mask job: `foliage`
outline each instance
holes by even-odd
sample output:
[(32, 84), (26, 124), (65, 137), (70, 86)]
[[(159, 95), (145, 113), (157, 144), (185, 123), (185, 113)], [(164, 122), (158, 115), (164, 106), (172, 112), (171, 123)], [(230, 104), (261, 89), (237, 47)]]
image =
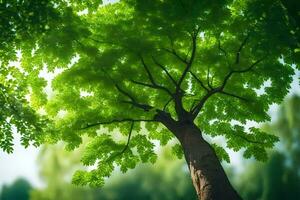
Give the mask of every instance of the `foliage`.
[(29, 182), (24, 179), (21, 178), (16, 180), (10, 185), (4, 185), (2, 188), (0, 195), (0, 200), (15, 200), (13, 199), (22, 200), (29, 200), (29, 195), (32, 188)]
[[(126, 175), (122, 174), (118, 171), (115, 171), (111, 178), (101, 190), (75, 186), (69, 183), (70, 178), (70, 173), (75, 169), (81, 166), (78, 158), (80, 158), (82, 147), (80, 147), (78, 151), (67, 152), (60, 143), (56, 145), (51, 145), (43, 146), (39, 154), (38, 162), (40, 169), (40, 174), (47, 186), (43, 189), (39, 189), (35, 188), (31, 193), (31, 200), (46, 200), (62, 199), (66, 200), (71, 199), (86, 199), (90, 200), (99, 199), (156, 199), (195, 199), (196, 197), (191, 185), (192, 184), (188, 176), (187, 169), (183, 168), (183, 160), (175, 160), (171, 154), (169, 149), (160, 150), (160, 158), (155, 165), (151, 165), (147, 164), (141, 165), (135, 169), (129, 171)], [(178, 184), (173, 184), (175, 182)]]
[[(20, 49), (31, 49), (36, 45), (35, 42), (36, 37), (43, 33), (52, 26), (53, 22), (58, 16), (57, 10), (55, 11), (53, 2), (46, 0), (37, 1), (33, 0), (24, 1), (14, 0), (7, 1), (3, 0), (0, 3), (0, 11), (1, 15), (0, 22), (0, 29), (1, 33), (0, 38), (0, 104), (1, 108), (0, 113), (0, 148), (9, 153), (13, 152), (13, 131), (14, 129), (21, 134), (21, 142), (26, 148), (31, 142), (36, 146), (41, 142), (42, 138), (41, 136), (42, 128), (46, 120), (40, 118), (36, 112), (29, 106), (26, 96), (32, 88), (28, 88), (27, 82), (30, 82), (30, 77), (27, 72), (20, 68), (19, 64), (21, 57)], [(39, 81), (41, 87), (45, 86), (43, 81)]]
[(38, 159), (39, 168), (39, 174), (42, 179), (46, 184), (46, 188), (42, 189), (38, 189), (36, 188), (31, 192), (30, 197), (31, 200), (49, 200), (62, 199), (66, 200), (77, 199), (88, 199), (86, 200), (92, 199), (91, 191), (86, 188), (79, 188), (67, 183), (70, 179), (71, 175), (75, 168), (79, 168), (82, 166), (79, 164), (80, 158), (81, 150), (79, 149), (73, 152), (69, 152), (64, 149), (62, 143), (54, 145), (45, 145), (41, 148)]
[(244, 176), (240, 176), (237, 185), (244, 199), (260, 199), (264, 200), (289, 199), (299, 199), (300, 195), (299, 190), (300, 183), (299, 166), (300, 147), (299, 144), (300, 129), (299, 124), (300, 119), (298, 113), (294, 111), (299, 109), (300, 103), (300, 96), (294, 96), (285, 101), (278, 113), (278, 118), (276, 122), (265, 126), (264, 128), (271, 132), (274, 132), (282, 138), (280, 145), (276, 148), (276, 152), (273, 152), (269, 161), (265, 165), (259, 164), (253, 164), (246, 168)]
[[(287, 93), (294, 73), (291, 64), (298, 62), (296, 58), (299, 29), (292, 23), (288, 11), (279, 0), (247, 0), (223, 1), (133, 0), (123, 0), (117, 3), (104, 6), (98, 6), (87, 0), (84, 4), (74, 0), (69, 2), (59, 1), (53, 4), (59, 14), (58, 20), (47, 31), (36, 38), (34, 49), (24, 46), (22, 50), (22, 68), (26, 71), (35, 70), (27, 76), (32, 89), (30, 99), (34, 108), (43, 110), (54, 123), (49, 124), (50, 131), (42, 137), (52, 141), (62, 140), (67, 141), (69, 149), (74, 149), (82, 142), (81, 137), (85, 134), (94, 138), (87, 147), (83, 160), (85, 165), (98, 167), (90, 171), (79, 171), (74, 175), (73, 182), (80, 185), (88, 184), (94, 186), (103, 184), (106, 177), (110, 175), (116, 165), (124, 171), (135, 167), (138, 162), (155, 162), (155, 157), (153, 139), (159, 140), (162, 146), (174, 137), (161, 123), (166, 125), (167, 121), (194, 123), (206, 134), (214, 137), (221, 135), (227, 139), (227, 147), (237, 151), (243, 148), (245, 158), (254, 157), (259, 160), (266, 160), (266, 148), (271, 148), (278, 139), (253, 127), (247, 130), (243, 127), (248, 121), (263, 122), (270, 119), (267, 113), (270, 104), (280, 102)], [(61, 70), (60, 74), (52, 81), (53, 96), (47, 100), (47, 94), (43, 91), (46, 81), (37, 75), (44, 69), (50, 71)], [(226, 160), (230, 160), (225, 151), (215, 145), (216, 151)], [(89, 11), (85, 14), (78, 14), (85, 8)]]

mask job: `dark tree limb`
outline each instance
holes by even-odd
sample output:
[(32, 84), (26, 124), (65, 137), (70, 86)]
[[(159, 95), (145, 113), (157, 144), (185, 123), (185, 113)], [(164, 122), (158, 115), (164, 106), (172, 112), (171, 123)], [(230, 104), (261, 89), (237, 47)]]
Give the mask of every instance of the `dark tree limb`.
[(249, 102), (249, 100), (243, 97), (241, 97), (237, 95), (227, 92), (223, 91), (220, 91), (219, 93), (229, 96), (239, 99), (239, 100)]
[(117, 123), (135, 122), (158, 122), (157, 120), (153, 119), (135, 119), (129, 118), (126, 118), (122, 119), (113, 119), (109, 121), (97, 122), (92, 124), (88, 124), (84, 127), (79, 130), (82, 130), (87, 129), (93, 127), (103, 125), (107, 125)]
[(119, 92), (123, 94), (128, 97), (131, 101), (126, 101), (124, 100), (120, 102), (130, 104), (136, 107), (144, 110), (145, 111), (149, 111), (154, 108), (153, 107), (153, 106), (148, 105), (146, 104), (138, 103), (136, 99), (130, 94), (124, 90), (117, 84), (115, 84), (115, 85)]
[(172, 55), (176, 57), (177, 59), (185, 64), (189, 63), (188, 62), (188, 61), (180, 56), (174, 49), (163, 48), (161, 49)]
[(190, 70), (189, 72), (193, 77), (201, 86), (201, 87), (207, 91), (208, 93), (209, 90), (199, 78)]
[(257, 144), (261, 144), (259, 145), (263, 144), (267, 144), (265, 142), (261, 141), (253, 140), (249, 139), (246, 137), (240, 134), (235, 134), (233, 135), (237, 136), (250, 143)]
[(239, 64), (240, 59), (240, 55), (242, 50), (246, 44), (250, 36), (250, 34), (247, 34), (247, 35), (243, 41), (242, 42), (237, 51), (236, 55), (236, 59), (235, 64)]
[(155, 85), (147, 83), (139, 82), (140, 81), (131, 80), (132, 83), (143, 86), (155, 89), (159, 89), (164, 91), (170, 95), (170, 96), (174, 96), (173, 95), (170, 90), (165, 87), (159, 85)]
[(185, 64), (189, 63), (188, 62), (187, 59), (182, 58), (176, 51), (174, 47), (174, 42), (171, 36), (169, 35), (167, 36), (170, 41), (171, 47), (171, 49), (165, 48), (163, 48), (161, 49), (172, 55), (176, 57), (177, 59)]
[(174, 99), (172, 98), (170, 98), (166, 103), (163, 108), (163, 111), (165, 111), (170, 102)]
[(177, 83), (170, 73), (168, 71), (166, 68), (167, 67), (165, 67), (161, 64), (152, 56), (152, 58), (155, 64), (159, 67), (166, 73), (169, 78), (173, 83), (176, 87)]
[(221, 46), (221, 42), (219, 38), (218, 40), (218, 49), (224, 54), (228, 67), (230, 67), (230, 63), (228, 58), (228, 54), (226, 50)]
[(127, 92), (120, 87), (119, 86), (118, 84), (115, 84), (115, 86), (119, 92), (123, 94), (129, 98), (132, 102), (136, 102), (135, 98)]
[(197, 28), (192, 34), (191, 32), (192, 46), (192, 51), (191, 56), (181, 76), (177, 84), (176, 91), (176, 93), (178, 93), (180, 89), (182, 83), (186, 76), (186, 75), (189, 71), (192, 65), (196, 54), (197, 44), (197, 36), (200, 30), (200, 28)]
[(213, 88), (211, 84), (210, 83), (210, 69), (208, 66), (207, 73), (207, 83), (208, 87), (212, 90)]
[(123, 103), (130, 104), (135, 107), (142, 109), (147, 112), (154, 108), (155, 107), (145, 104), (141, 104), (136, 102), (130, 101), (120, 101)]
[(248, 100), (242, 97), (236, 96), (238, 95), (231, 94), (227, 92), (223, 91), (228, 81), (233, 74), (245, 73), (250, 71), (251, 70), (258, 64), (266, 58), (267, 57), (264, 57), (256, 61), (247, 68), (240, 70), (231, 70), (225, 77), (221, 86), (211, 89), (205, 96), (200, 99), (198, 103), (192, 110), (192, 119), (195, 119), (204, 105), (207, 100), (213, 95), (217, 93), (220, 93), (228, 95), (233, 97), (238, 98), (241, 100), (248, 101)]
[(128, 136), (127, 142), (124, 147), (123, 150), (109, 157), (106, 161), (107, 162), (109, 162), (115, 158), (122, 155), (129, 147), (130, 142), (133, 129), (134, 125), (134, 121), (132, 121), (131, 124)]
[(231, 70), (225, 77), (222, 85), (220, 86), (223, 88), (225, 87), (228, 81), (231, 77), (234, 74), (241, 73), (245, 73), (250, 71), (251, 70), (262, 61), (266, 58), (266, 57), (267, 56), (263, 57), (256, 61), (247, 68), (240, 70)]

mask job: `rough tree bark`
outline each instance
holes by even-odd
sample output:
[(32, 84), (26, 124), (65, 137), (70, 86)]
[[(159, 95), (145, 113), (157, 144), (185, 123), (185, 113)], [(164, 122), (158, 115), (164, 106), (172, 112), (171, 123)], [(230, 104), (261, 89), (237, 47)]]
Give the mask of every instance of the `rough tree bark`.
[(201, 130), (193, 123), (189, 120), (180, 121), (176, 121), (167, 114), (161, 112), (157, 119), (163, 123), (177, 138), (181, 144), (183, 149), (185, 158), (190, 171), (192, 181), (196, 191), (199, 200), (240, 200), (242, 199), (232, 186), (228, 179), (226, 174), (215, 152), (209, 143), (208, 144), (202, 136)]
[(241, 198), (232, 186), (229, 181), (212, 147), (204, 140), (198, 127), (193, 124), (188, 125), (183, 125), (178, 128), (179, 140), (183, 148), (186, 161), (188, 165), (193, 183), (194, 186), (197, 193), (198, 199), (205, 200), (241, 200)]

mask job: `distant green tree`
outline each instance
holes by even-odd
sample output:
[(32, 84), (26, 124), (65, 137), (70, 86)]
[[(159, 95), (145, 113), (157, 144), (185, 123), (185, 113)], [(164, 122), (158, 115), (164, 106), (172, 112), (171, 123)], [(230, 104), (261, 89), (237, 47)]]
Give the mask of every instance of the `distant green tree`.
[(279, 113), (277, 114), (278, 118), (276, 122), (265, 126), (264, 128), (271, 132), (280, 136), (281, 140), (280, 145), (276, 148), (276, 152), (273, 152), (269, 161), (264, 165), (253, 164), (245, 170), (245, 175), (239, 178), (239, 191), (241, 191), (241, 195), (247, 200), (257, 200), (255, 199), (268, 200), (293, 199), (300, 199), (300, 169), (299, 165), (300, 149), (300, 116), (298, 112), (294, 112), (300, 109), (300, 96), (293, 96), (286, 101), (281, 107)]
[[(81, 166), (79, 161), (80, 155), (80, 151), (70, 152), (65, 151), (62, 145), (56, 145), (54, 146), (43, 146), (39, 156), (38, 162), (40, 170), (40, 175), (43, 179), (46, 185), (45, 189), (34, 189), (31, 193), (31, 200), (52, 200), (61, 199), (65, 200), (78, 199), (96, 200), (100, 199), (113, 200), (149, 199), (154, 200), (166, 199), (164, 200), (196, 199), (196, 195), (192, 187), (192, 183), (188, 177), (187, 171), (184, 172), (184, 164), (182, 160), (174, 160), (174, 156), (171, 155), (170, 149), (163, 150), (160, 158), (155, 165), (142, 165), (131, 171), (126, 175), (122, 175), (117, 171), (101, 190), (73, 186), (69, 182), (71, 177), (70, 174), (76, 168)], [(147, 174), (143, 173), (147, 170)]]
[(22, 178), (19, 178), (10, 185), (3, 185), (1, 191), (0, 196), (0, 200), (29, 200), (29, 195), (32, 188), (29, 182), (26, 180)]
[[(89, 171), (81, 170), (74, 175), (73, 182), (80, 185), (103, 186), (105, 177), (109, 177), (116, 165), (123, 171), (133, 168), (140, 162), (155, 162), (157, 156), (154, 152), (153, 140), (159, 140), (163, 146), (172, 138), (178, 138), (178, 143), (173, 149), (179, 156), (183, 154), (189, 167), (192, 180), (199, 199), (241, 199), (231, 185), (220, 163), (221, 158), (229, 162), (229, 156), (223, 148), (225, 145), (235, 151), (245, 149), (244, 154), (246, 158), (254, 157), (259, 160), (266, 160), (267, 156), (266, 149), (272, 147), (278, 138), (253, 127), (248, 130), (243, 127), (248, 121), (263, 122), (270, 119), (267, 113), (270, 104), (281, 102), (288, 91), (294, 71), (291, 64), (299, 64), (299, 27), (295, 21), (294, 9), (290, 9), (290, 3), (297, 5), (297, 0), (218, 0), (214, 1), (206, 0), (125, 0), (109, 5), (100, 5), (101, 1), (57, 0), (49, 1), (59, 18), (47, 27), (40, 20), (37, 23), (49, 28), (44, 34), (37, 34), (28, 47), (20, 43), (22, 54), (22, 69), (28, 73), (27, 79), (32, 88), (30, 98), (34, 108), (44, 110), (48, 118), (55, 123), (48, 123), (50, 131), (45, 135), (33, 134), (47, 140), (65, 140), (71, 150), (81, 144), (81, 137), (86, 134), (93, 138), (82, 159), (84, 165), (93, 166), (97, 164), (97, 168)], [(44, 91), (45, 81), (39, 75), (42, 70), (52, 71), (58, 68), (63, 72), (52, 83), (53, 95), (48, 102)], [(223, 147), (206, 141), (203, 135), (222, 136), (227, 140)], [(7, 28), (21, 34), (23, 29)], [(119, 141), (117, 135), (124, 137)], [(19, 12), (13, 9), (12, 13)], [(257, 90), (263, 91), (261, 95)]]
[(47, 186), (43, 189), (34, 189), (31, 193), (31, 200), (55, 200), (59, 199), (66, 200), (83, 200), (81, 199), (89, 200), (93, 200), (93, 194), (90, 189), (79, 187), (69, 184), (71, 178), (71, 174), (75, 168), (80, 168), (80, 150), (69, 152), (64, 149), (62, 144), (52, 145), (53, 146), (48, 145), (42, 146), (41, 150), (38, 157), (39, 171), (40, 176)]
[(174, 156), (172, 156), (170, 150), (165, 149), (161, 152), (160, 157), (155, 165), (151, 165), (147, 164), (139, 166), (135, 169), (130, 171), (124, 175), (119, 174), (113, 175), (106, 185), (99, 191), (95, 193), (95, 199), (118, 200), (129, 200), (133, 199), (154, 200), (194, 200), (198, 198), (192, 187), (192, 183), (189, 178), (187, 169), (184, 166), (183, 160), (174, 160)]

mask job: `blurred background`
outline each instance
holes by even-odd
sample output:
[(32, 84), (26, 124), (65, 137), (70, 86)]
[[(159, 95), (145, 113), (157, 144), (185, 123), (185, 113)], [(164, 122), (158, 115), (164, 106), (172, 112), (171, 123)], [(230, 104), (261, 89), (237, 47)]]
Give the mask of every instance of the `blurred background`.
[[(98, 199), (111, 200), (131, 200), (135, 199), (156, 200), (194, 200), (196, 196), (184, 160), (179, 160), (172, 155), (169, 147), (157, 148), (158, 158), (156, 165), (142, 164), (135, 169), (123, 174), (117, 170), (113, 174), (107, 181), (104, 187), (100, 189), (74, 186), (70, 184), (72, 173), (77, 169), (84, 168), (80, 163), (81, 148), (71, 152), (66, 151), (62, 143), (54, 145), (44, 145), (37, 149), (32, 147), (25, 149), (18, 145), (17, 139), (14, 154), (0, 153), (0, 200), (94, 200)], [(245, 200), (278, 200), (287, 199), (292, 200), (300, 199), (300, 107), (299, 82), (292, 87), (290, 94), (281, 105), (273, 105), (270, 110), (272, 122), (259, 125), (262, 129), (280, 137), (280, 141), (276, 144), (275, 148), (269, 151), (269, 159), (264, 164), (253, 159), (247, 160), (242, 158), (241, 153), (231, 154), (232, 163), (223, 165), (232, 183)]]

